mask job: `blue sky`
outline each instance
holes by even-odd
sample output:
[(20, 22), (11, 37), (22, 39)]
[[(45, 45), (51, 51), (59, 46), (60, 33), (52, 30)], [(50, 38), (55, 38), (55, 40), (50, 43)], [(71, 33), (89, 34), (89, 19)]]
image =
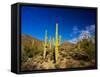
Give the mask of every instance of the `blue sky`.
[(65, 8), (67, 9), (61, 8), (54, 8), (38, 7), (26, 6), (22, 6), (21, 9), (21, 18), (22, 34), (32, 35), (31, 36), (36, 38), (40, 40), (44, 40), (45, 32), (46, 29), (48, 32), (48, 38), (51, 37), (55, 37), (55, 31), (56, 23), (56, 19), (58, 20), (59, 34), (60, 36), (61, 34), (63, 42), (65, 40), (67, 40), (71, 41), (76, 40), (74, 39), (80, 36), (78, 35), (80, 35), (82, 31), (86, 31), (90, 33), (90, 34), (94, 33), (95, 26), (96, 22), (95, 23), (96, 14), (96, 10), (82, 9), (77, 9)]

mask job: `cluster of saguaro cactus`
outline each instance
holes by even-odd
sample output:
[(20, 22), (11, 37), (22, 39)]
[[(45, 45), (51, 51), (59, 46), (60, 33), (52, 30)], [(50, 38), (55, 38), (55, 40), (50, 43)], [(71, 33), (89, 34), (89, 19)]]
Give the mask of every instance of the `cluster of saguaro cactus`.
[[(61, 36), (58, 36), (58, 23), (56, 23), (56, 29), (55, 36), (55, 40), (53, 37), (52, 40), (50, 36), (49, 47), (51, 50), (53, 46), (55, 49), (55, 55), (54, 53), (55, 57), (55, 62), (57, 63), (58, 62), (59, 52), (59, 48), (61, 41)], [(45, 39), (44, 46), (43, 57), (45, 60), (46, 54), (48, 43), (47, 42), (48, 38), (47, 33), (47, 29), (45, 32)]]

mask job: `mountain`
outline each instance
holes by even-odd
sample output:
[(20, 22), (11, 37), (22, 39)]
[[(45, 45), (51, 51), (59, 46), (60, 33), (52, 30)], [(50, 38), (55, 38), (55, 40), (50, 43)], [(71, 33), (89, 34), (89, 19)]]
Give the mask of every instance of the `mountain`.
[(61, 44), (60, 49), (63, 50), (67, 50), (65, 51), (73, 50), (71, 49), (75, 47), (75, 44), (72, 43), (67, 41), (65, 41)]
[(72, 43), (67, 41), (64, 41), (61, 46), (68, 46), (71, 45), (69, 46), (76, 45)]
[(23, 46), (31, 48), (29, 47), (32, 47), (32, 43), (34, 40), (34, 44), (37, 48), (38, 46), (43, 44), (43, 41), (37, 39), (29, 35), (27, 35), (23, 34), (21, 37), (21, 42)]

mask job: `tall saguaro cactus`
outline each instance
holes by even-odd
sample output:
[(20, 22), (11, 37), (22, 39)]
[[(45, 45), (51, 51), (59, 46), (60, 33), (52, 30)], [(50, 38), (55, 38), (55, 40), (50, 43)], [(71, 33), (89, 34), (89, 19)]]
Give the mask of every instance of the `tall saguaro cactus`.
[(56, 37), (55, 50), (55, 58), (57, 64), (58, 61), (59, 52), (58, 49), (59, 44), (58, 33), (58, 23), (56, 23), (56, 32), (55, 37)]
[(55, 41), (53, 37), (52, 39), (52, 45), (54, 48), (55, 45)]
[(50, 42), (49, 40), (50, 44), (50, 50), (52, 47), (52, 41), (50, 36)]
[(59, 37), (59, 47), (61, 43), (61, 34)]
[(43, 57), (45, 60), (47, 48), (47, 39), (48, 41), (47, 33), (47, 29), (45, 32), (45, 37), (44, 48)]

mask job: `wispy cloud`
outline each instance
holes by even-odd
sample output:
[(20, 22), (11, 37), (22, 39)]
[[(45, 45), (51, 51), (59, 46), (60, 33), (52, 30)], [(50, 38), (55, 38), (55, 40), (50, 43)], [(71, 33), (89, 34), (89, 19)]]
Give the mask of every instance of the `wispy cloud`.
[(89, 26), (88, 26), (84, 29), (86, 30), (80, 30), (80, 34), (79, 37), (81, 40), (84, 36), (85, 35), (89, 36), (86, 38), (90, 37), (95, 34), (95, 25), (91, 25)]
[(78, 38), (79, 38), (79, 40), (83, 39), (84, 37), (87, 38), (91, 37), (91, 35), (89, 31), (87, 30), (82, 30)]
[(72, 29), (72, 32), (70, 36), (73, 37), (71, 36), (78, 34), (76, 33), (80, 33), (79, 32), (78, 26), (74, 26)]
[(78, 40), (77, 38), (74, 38), (68, 41), (74, 44), (76, 44)]
[(87, 25), (85, 29), (81, 29), (81, 30), (77, 27), (79, 26), (74, 26), (72, 30), (71, 36), (79, 35), (75, 37), (68, 41), (72, 43), (77, 43), (77, 41), (83, 39), (85, 34), (87, 37), (85, 38), (91, 37), (94, 33), (95, 35), (95, 25), (89, 25), (88, 27)]
[(95, 25), (89, 25), (91, 26), (87, 26), (86, 29), (88, 31), (92, 34), (96, 33), (95, 32)]

